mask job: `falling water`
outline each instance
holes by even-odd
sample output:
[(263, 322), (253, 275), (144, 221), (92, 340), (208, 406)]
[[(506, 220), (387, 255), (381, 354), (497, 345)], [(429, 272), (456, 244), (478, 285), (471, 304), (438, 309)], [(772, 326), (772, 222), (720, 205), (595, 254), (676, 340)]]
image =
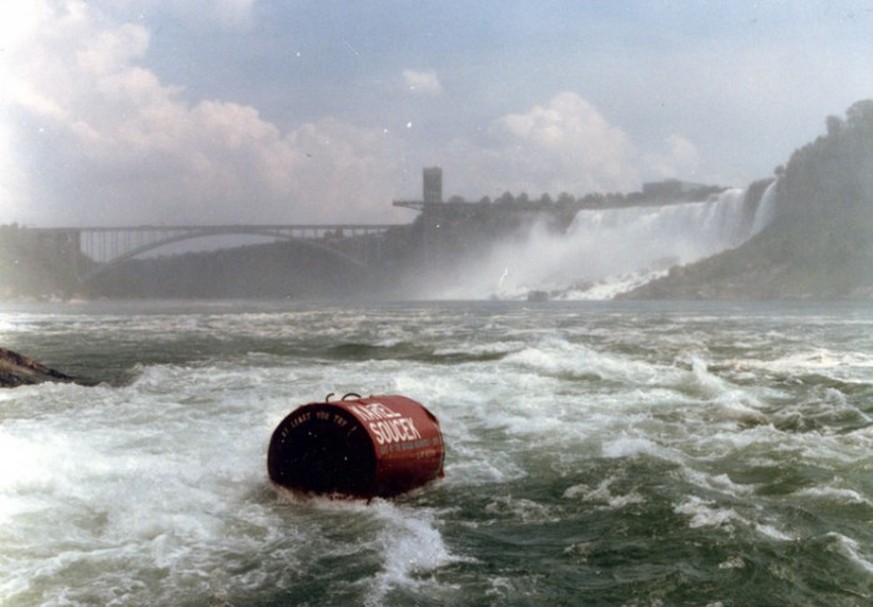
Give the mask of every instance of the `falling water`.
[(776, 196), (779, 180), (777, 179), (770, 184), (766, 189), (763, 194), (754, 218), (750, 236), (757, 234), (772, 221), (775, 214)]
[(443, 289), (442, 297), (475, 299), (493, 297), (504, 299), (524, 298), (532, 291), (546, 291), (555, 299), (607, 299), (665, 274), (673, 265), (689, 263), (739, 245), (767, 223), (772, 215), (773, 185), (766, 192), (756, 217), (748, 218), (745, 189), (733, 188), (703, 201), (684, 203), (580, 211), (564, 235), (557, 235), (542, 226), (535, 226), (525, 242), (504, 243), (493, 250), (490, 256), (473, 267), (459, 280), (455, 276), (451, 286)]

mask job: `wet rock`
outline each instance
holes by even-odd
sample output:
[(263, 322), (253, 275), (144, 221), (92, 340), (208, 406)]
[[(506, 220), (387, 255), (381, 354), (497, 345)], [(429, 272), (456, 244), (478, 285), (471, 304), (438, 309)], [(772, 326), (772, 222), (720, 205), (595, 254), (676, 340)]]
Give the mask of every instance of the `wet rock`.
[(75, 382), (76, 379), (63, 373), (48, 367), (28, 357), (13, 351), (0, 347), (0, 387), (15, 387), (40, 383), (48, 381), (65, 382)]

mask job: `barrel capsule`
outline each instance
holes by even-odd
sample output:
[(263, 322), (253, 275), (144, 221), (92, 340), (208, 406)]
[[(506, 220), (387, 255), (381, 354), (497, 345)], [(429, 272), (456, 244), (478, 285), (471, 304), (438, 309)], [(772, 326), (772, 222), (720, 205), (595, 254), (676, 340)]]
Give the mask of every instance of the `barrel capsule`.
[(318, 494), (334, 494), (364, 498), (394, 496), (423, 485), (443, 475), (444, 451), (443, 440), (438, 421), (434, 415), (418, 402), (400, 395), (380, 395), (363, 398), (359, 397), (302, 405), (286, 416), (273, 432), (268, 453), (268, 471), (270, 479), (278, 485), (294, 490)]

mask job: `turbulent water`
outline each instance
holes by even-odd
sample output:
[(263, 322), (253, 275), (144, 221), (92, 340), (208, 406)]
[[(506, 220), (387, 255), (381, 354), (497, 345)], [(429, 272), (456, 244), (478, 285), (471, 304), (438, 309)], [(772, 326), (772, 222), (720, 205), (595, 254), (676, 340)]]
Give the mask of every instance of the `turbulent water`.
[[(0, 343), (66, 372), (102, 381), (97, 387), (48, 384), (0, 391), (0, 605), (854, 605), (869, 605), (873, 596), (873, 307), (868, 304), (674, 304), (551, 301), (308, 306), (285, 303), (7, 305), (0, 309)], [(357, 502), (278, 495), (267, 482), (266, 451), (273, 428), (297, 405), (346, 392), (403, 394), (424, 403), (440, 419), (447, 447), (445, 478), (392, 501)]]

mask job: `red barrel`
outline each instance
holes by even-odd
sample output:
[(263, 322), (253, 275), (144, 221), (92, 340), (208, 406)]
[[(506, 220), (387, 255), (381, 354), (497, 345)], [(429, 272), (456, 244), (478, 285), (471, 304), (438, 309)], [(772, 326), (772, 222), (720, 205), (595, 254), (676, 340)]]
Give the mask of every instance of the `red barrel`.
[(410, 490), (443, 476), (444, 448), (438, 420), (420, 403), (400, 395), (384, 395), (362, 398), (357, 395), (346, 395), (342, 400), (302, 405), (283, 419), (272, 435), (268, 453), (268, 470), (270, 478), (274, 483), (291, 489), (318, 494), (338, 494), (364, 498), (393, 496)]

